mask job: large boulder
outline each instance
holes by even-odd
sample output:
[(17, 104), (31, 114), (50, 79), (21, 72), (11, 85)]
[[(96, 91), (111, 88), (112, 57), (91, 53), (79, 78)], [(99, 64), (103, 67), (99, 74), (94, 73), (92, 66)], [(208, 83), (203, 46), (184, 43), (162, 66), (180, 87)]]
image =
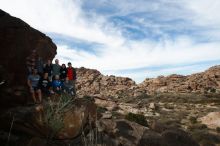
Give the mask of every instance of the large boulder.
[(99, 120), (99, 125), (98, 127), (99, 131), (103, 132), (106, 138), (107, 137), (109, 138), (107, 139), (103, 139), (104, 143), (108, 145), (110, 142), (110, 145), (115, 146), (128, 146), (126, 145), (133, 146), (199, 146), (199, 144), (186, 132), (180, 129), (176, 128), (168, 127), (164, 129), (159, 132), (149, 128), (127, 120), (121, 119), (112, 120), (108, 119), (103, 119)]
[(138, 146), (199, 146), (199, 145), (196, 141), (192, 139), (189, 134), (182, 130), (178, 129), (170, 129), (166, 130), (161, 133), (157, 133), (153, 131), (147, 130), (144, 133), (140, 141), (139, 142)]
[(103, 75), (98, 71), (94, 69), (87, 69), (83, 67), (77, 69), (77, 83), (76, 81), (77, 94), (80, 96), (88, 95), (91, 96), (96, 96), (108, 98), (114, 97), (115, 98), (131, 97), (135, 94), (135, 90), (134, 90), (137, 86), (133, 80), (129, 78), (125, 77), (118, 77), (111, 75), (112, 76), (107, 76)]
[[(56, 46), (49, 37), (28, 25), (28, 24), (18, 18), (11, 16), (7, 13), (1, 10), (0, 11), (0, 63), (1, 61), (0, 68), (0, 82), (4, 80), (7, 82), (0, 86), (1, 94), (0, 92), (1, 99), (0, 103), (5, 105), (5, 102), (12, 103), (10, 102), (15, 102), (21, 98), (24, 98), (24, 94), (26, 89), (27, 75), (27, 59), (34, 53), (39, 56), (45, 61), (48, 59), (53, 59), (56, 54)], [(9, 101), (9, 95), (12, 99)], [(7, 93), (7, 98), (2, 98), (6, 96)], [(20, 94), (23, 97), (19, 97)], [(7, 99), (8, 101), (2, 101)]]
[(220, 127), (220, 112), (211, 112), (209, 113), (205, 116), (198, 119), (202, 122), (202, 123), (206, 125), (210, 128), (213, 129), (217, 129), (215, 128)]

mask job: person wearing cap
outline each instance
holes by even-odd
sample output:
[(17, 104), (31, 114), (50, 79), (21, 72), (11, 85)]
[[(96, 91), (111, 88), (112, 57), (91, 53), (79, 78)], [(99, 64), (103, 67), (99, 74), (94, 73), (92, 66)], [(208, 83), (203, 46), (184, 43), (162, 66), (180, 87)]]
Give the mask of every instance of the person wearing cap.
[(71, 62), (68, 63), (67, 72), (67, 76), (69, 81), (73, 86), (73, 90), (75, 96), (76, 94), (75, 84), (76, 80), (76, 71), (74, 67), (73, 69)]

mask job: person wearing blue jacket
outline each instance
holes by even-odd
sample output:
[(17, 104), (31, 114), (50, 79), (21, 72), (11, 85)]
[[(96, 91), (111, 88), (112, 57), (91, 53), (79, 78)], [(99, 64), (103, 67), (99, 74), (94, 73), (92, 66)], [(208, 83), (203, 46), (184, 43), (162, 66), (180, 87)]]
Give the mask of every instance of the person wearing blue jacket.
[(59, 75), (56, 75), (55, 78), (55, 80), (53, 80), (52, 85), (53, 91), (58, 94), (61, 94), (63, 85), (60, 79), (59, 80)]

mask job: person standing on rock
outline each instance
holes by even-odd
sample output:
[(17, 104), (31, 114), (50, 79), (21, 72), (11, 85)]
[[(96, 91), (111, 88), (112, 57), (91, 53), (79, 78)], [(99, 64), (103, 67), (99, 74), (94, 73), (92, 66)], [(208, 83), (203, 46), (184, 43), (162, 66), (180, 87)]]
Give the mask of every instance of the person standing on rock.
[(75, 96), (76, 94), (75, 84), (76, 80), (76, 71), (74, 67), (73, 69), (71, 62), (69, 62), (68, 65), (67, 72), (67, 76), (69, 81), (73, 86), (73, 90)]
[(67, 76), (67, 69), (65, 64), (62, 64), (60, 71), (60, 79), (63, 83), (64, 82)]
[(48, 73), (48, 77), (51, 82), (52, 80), (52, 67), (51, 60), (48, 60), (46, 65), (44, 67), (44, 73)]
[(55, 64), (52, 64), (52, 72), (53, 78), (54, 80), (56, 75), (60, 76), (60, 72), (61, 66), (59, 65), (59, 61), (57, 58), (55, 61)]
[[(37, 69), (33, 69), (32, 75), (31, 73), (28, 77), (28, 79), (27, 83), (30, 89), (30, 91), (32, 95), (32, 97), (34, 101), (34, 103), (40, 103), (42, 102), (42, 98), (41, 91), (39, 85), (40, 75), (37, 74)], [(35, 93), (37, 93), (38, 101), (35, 95)]]
[(36, 67), (38, 71), (38, 74), (42, 77), (43, 77), (44, 69), (44, 64), (42, 59), (39, 55), (38, 57), (35, 64), (36, 64)]

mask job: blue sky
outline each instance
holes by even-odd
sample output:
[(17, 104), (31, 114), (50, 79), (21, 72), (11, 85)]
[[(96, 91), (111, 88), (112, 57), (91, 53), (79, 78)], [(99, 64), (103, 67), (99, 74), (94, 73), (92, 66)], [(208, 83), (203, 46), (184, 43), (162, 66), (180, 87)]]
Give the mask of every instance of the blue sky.
[(17, 17), (21, 18), (33, 27), (45, 33), (52, 38), (58, 48), (56, 58), (60, 59), (61, 63), (66, 63), (71, 61), (74, 66), (79, 67), (84, 66), (84, 67), (97, 69), (106, 75), (128, 76), (137, 82), (141, 82), (148, 77), (155, 77), (159, 75), (180, 74), (186, 75), (202, 71), (214, 65), (220, 64), (220, 0), (136, 0), (46, 0), (0, 0), (0, 8)]

